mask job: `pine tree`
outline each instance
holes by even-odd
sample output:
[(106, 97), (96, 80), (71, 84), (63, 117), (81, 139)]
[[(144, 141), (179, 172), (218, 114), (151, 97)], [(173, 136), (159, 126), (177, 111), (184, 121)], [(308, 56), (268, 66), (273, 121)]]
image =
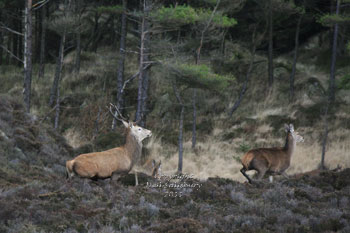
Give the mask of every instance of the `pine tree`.
[(32, 72), (32, 2), (31, 0), (27, 0), (25, 3), (25, 35), (24, 44), (25, 42), (24, 51), (24, 94), (23, 92), (24, 98), (25, 108), (27, 112), (30, 112), (31, 98), (31, 94)]

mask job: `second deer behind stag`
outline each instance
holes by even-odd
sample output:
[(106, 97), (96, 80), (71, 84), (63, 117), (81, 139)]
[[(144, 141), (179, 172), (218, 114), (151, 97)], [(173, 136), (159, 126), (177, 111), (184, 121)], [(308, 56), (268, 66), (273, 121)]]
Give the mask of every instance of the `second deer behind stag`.
[(155, 159), (149, 159), (141, 166), (140, 170), (141, 172), (145, 172), (148, 175), (154, 178), (160, 178), (161, 176), (161, 169), (162, 171), (161, 165), (161, 161), (160, 159), (157, 163)]
[(286, 123), (285, 127), (287, 134), (286, 141), (284, 147), (265, 148), (261, 148), (253, 149), (249, 151), (243, 156), (241, 160), (243, 167), (240, 171), (247, 178), (250, 184), (252, 182), (251, 178), (246, 174), (246, 171), (251, 170), (256, 170), (258, 173), (258, 179), (261, 179), (266, 173), (275, 174), (281, 174), (286, 176), (285, 171), (290, 165), (291, 157), (292, 156), (297, 142), (300, 142), (304, 140), (302, 136), (298, 135), (294, 128), (292, 124), (288, 125)]

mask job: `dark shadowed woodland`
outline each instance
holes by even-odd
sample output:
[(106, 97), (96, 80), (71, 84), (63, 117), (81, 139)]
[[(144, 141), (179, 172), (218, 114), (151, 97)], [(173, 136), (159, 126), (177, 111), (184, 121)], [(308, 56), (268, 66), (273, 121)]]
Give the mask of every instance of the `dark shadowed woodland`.
[[(191, 1), (171, 0), (101, 0), (97, 1), (77, 0), (0, 0), (0, 232), (173, 232), (350, 232), (350, 0), (195, 0)], [(142, 152), (129, 172), (116, 178), (97, 179), (81, 178), (73, 166), (72, 178), (66, 179), (66, 162), (83, 153), (100, 152), (124, 145), (127, 131), (118, 114), (153, 133), (143, 141)], [(300, 140), (291, 147), (286, 167), (269, 176), (272, 170), (262, 156), (250, 163), (243, 161), (247, 168), (265, 166), (266, 175), (246, 168), (251, 184), (241, 172), (243, 155), (252, 160), (251, 150), (257, 148), (286, 148), (294, 128)], [(153, 177), (150, 166), (156, 162), (161, 169), (159, 176)], [(135, 173), (139, 184), (135, 186)]]

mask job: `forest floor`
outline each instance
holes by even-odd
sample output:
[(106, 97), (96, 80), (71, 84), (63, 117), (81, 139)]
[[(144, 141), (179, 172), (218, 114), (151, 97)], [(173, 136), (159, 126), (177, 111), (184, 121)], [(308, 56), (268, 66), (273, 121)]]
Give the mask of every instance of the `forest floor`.
[(278, 177), (274, 183), (270, 183), (266, 180), (249, 184), (218, 177), (205, 180), (197, 180), (190, 175), (181, 177), (164, 176), (160, 179), (154, 179), (141, 173), (139, 178), (140, 186), (134, 187), (134, 174), (125, 175), (116, 181), (105, 180), (93, 181), (77, 178), (66, 181), (64, 162), (75, 153), (65, 140), (50, 127), (31, 115), (25, 113), (22, 104), (15, 99), (6, 95), (0, 95), (0, 206), (0, 232), (154, 232), (309, 232), (350, 232), (350, 169), (335, 171), (320, 171), (292, 176), (288, 179)]

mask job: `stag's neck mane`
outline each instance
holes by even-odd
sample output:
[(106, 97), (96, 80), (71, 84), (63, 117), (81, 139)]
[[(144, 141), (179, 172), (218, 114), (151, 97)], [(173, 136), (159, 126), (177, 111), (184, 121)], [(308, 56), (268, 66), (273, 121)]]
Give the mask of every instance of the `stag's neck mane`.
[(284, 150), (286, 151), (288, 156), (291, 157), (292, 153), (293, 154), (296, 142), (295, 141), (292, 136), (291, 132), (288, 132), (286, 138), (285, 145), (283, 149)]
[(128, 152), (128, 157), (129, 155), (131, 162), (132, 160), (132, 164), (135, 164), (139, 159), (141, 155), (142, 147), (142, 142), (138, 141), (136, 137), (133, 135), (131, 133), (130, 129), (127, 130), (126, 142), (124, 146), (125, 148)]

